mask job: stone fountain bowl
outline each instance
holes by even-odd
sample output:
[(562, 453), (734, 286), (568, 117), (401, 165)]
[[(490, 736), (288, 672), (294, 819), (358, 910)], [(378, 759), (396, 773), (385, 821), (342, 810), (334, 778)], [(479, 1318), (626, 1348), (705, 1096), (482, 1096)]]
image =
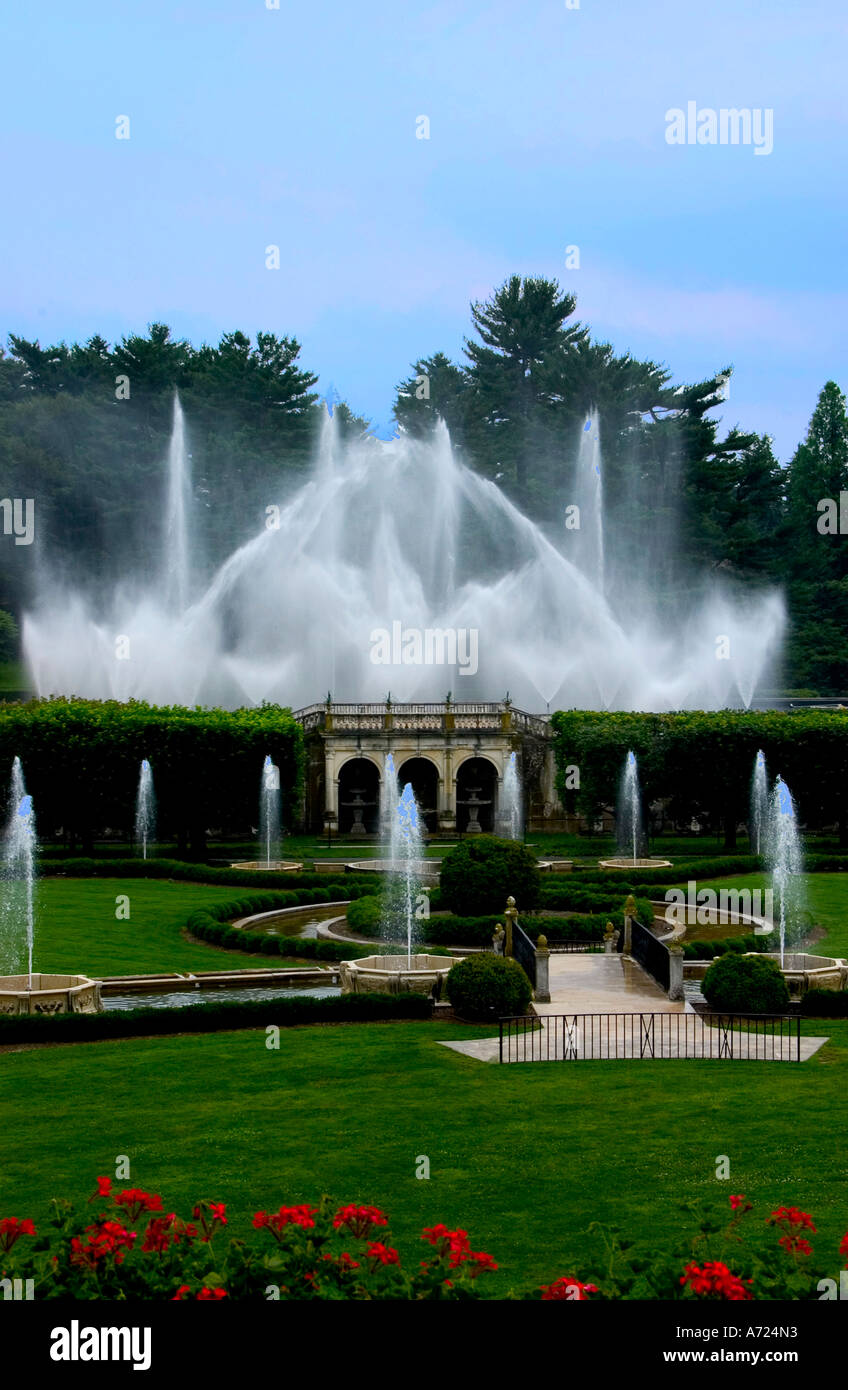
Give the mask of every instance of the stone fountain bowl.
[[(848, 987), (848, 961), (842, 958), (830, 958), (803, 952), (785, 952), (782, 969), (792, 999), (798, 999), (810, 989), (820, 989), (838, 991)], [(766, 954), (780, 965), (780, 952), (747, 954)]]
[(598, 861), (598, 866), (605, 869), (616, 870), (653, 868), (672, 867), (672, 861), (660, 858), (636, 858), (621, 856)]
[(442, 859), (414, 859), (409, 861), (402, 859), (367, 859), (349, 862), (345, 866), (346, 870), (357, 873), (366, 872), (383, 872), (405, 874), (409, 870), (416, 880), (433, 885), (438, 885)]
[(35, 974), (30, 978), (27, 974), (0, 977), (0, 1015), (49, 1015), (67, 1013), (96, 1013), (102, 1010), (100, 982), (81, 975)]
[(231, 862), (230, 867), (234, 869), (253, 871), (286, 872), (295, 872), (301, 870), (303, 866), (301, 862), (275, 860), (267, 861), (263, 860), (259, 861), (249, 861)]
[(340, 963), (340, 980), (342, 994), (375, 992), (396, 994), (410, 992), (429, 995), (440, 977), (443, 985), (451, 968), (460, 958), (415, 953), (410, 959), (404, 954), (394, 955), (376, 955)]

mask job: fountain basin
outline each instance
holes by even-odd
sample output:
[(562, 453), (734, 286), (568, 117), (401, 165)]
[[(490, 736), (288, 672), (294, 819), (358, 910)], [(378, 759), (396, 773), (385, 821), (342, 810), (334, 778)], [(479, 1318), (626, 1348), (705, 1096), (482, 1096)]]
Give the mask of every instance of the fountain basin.
[(598, 861), (598, 867), (611, 870), (618, 870), (672, 867), (672, 861), (659, 858), (638, 858), (634, 860), (632, 857), (614, 857), (609, 859)]
[(267, 861), (262, 859), (261, 861), (249, 861), (231, 862), (229, 867), (236, 869), (254, 871), (285, 872), (295, 872), (301, 870), (303, 866), (300, 862), (276, 860)]
[(0, 977), (0, 1015), (49, 1015), (67, 1013), (96, 1013), (102, 1010), (100, 982), (81, 975), (33, 974), (31, 978), (26, 974)]
[(442, 859), (415, 859), (411, 860), (385, 858), (387, 859), (368, 859), (350, 862), (345, 865), (346, 870), (353, 872), (380, 872), (400, 874), (411, 873), (412, 877), (421, 883), (438, 885)]
[[(848, 987), (848, 961), (841, 958), (830, 958), (803, 952), (785, 952), (781, 969), (787, 982), (791, 998), (798, 999), (810, 989), (820, 989), (838, 991)], [(767, 957), (780, 963), (780, 952), (769, 952)]]
[(374, 955), (357, 960), (340, 962), (340, 978), (342, 994), (376, 992), (393, 994), (411, 992), (429, 995), (440, 978), (443, 986), (450, 969), (460, 958), (415, 953), (410, 959), (405, 955)]

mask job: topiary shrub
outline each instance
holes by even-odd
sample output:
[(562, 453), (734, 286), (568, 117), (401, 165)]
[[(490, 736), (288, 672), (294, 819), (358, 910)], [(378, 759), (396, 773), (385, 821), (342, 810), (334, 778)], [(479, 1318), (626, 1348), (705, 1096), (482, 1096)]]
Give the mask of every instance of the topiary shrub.
[(789, 993), (786, 981), (776, 961), (762, 955), (745, 955), (729, 951), (712, 962), (703, 979), (702, 991), (710, 1007), (721, 1012), (747, 1014), (773, 1014), (785, 1012), (789, 1002)]
[(447, 995), (455, 1010), (464, 1017), (473, 1020), (488, 1020), (502, 1016), (526, 1014), (532, 992), (530, 982), (522, 967), (513, 959), (486, 953), (481, 953), (466, 958), (453, 966), (448, 975), (446, 985)]
[(509, 896), (513, 896), (520, 910), (525, 912), (538, 904), (540, 889), (540, 877), (535, 855), (520, 842), (482, 835), (464, 840), (447, 854), (441, 868), (440, 889), (441, 906), (460, 916), (478, 916), (503, 912)]

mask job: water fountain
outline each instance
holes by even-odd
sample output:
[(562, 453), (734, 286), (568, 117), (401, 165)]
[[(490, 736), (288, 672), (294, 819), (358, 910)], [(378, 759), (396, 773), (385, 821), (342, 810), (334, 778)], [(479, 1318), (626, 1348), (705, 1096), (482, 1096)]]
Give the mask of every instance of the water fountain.
[(35, 865), (37, 848), (33, 799), (26, 791), (20, 758), (15, 757), (11, 781), (11, 806), (4, 839), (2, 941), (4, 963), (18, 965), (22, 944), (25, 952), (26, 972), (0, 976), (0, 1015), (49, 1014), (72, 1012), (97, 1012), (101, 1007), (99, 983), (84, 976), (33, 973), (33, 958), (35, 923)]
[(628, 849), (630, 853), (599, 861), (600, 868), (621, 869), (668, 867), (672, 861), (658, 858), (638, 857), (643, 841), (642, 808), (637, 760), (634, 751), (628, 750), (618, 793), (616, 825), (619, 850)]
[(769, 810), (769, 798), (766, 763), (763, 751), (759, 750), (756, 755), (752, 779), (749, 836), (752, 851), (756, 854), (762, 853), (765, 847)]
[(342, 962), (340, 968), (342, 993), (371, 991), (439, 993), (455, 958), (413, 952), (416, 917), (416, 901), (421, 885), (417, 867), (423, 862), (420, 815), (411, 784), (407, 783), (397, 801), (395, 813), (390, 822), (390, 863), (393, 871), (388, 874), (384, 894), (383, 936), (391, 940), (399, 934), (405, 938), (406, 955), (372, 955), (357, 961)]
[(800, 915), (803, 909), (803, 854), (794, 802), (787, 784), (778, 775), (772, 794), (769, 807), (766, 854), (771, 873), (775, 908), (778, 918), (780, 945), (780, 965), (784, 966), (787, 934), (797, 940), (800, 933)]
[(503, 802), (499, 818), (501, 835), (514, 840), (521, 839), (523, 834), (523, 815), (521, 783), (517, 765), (517, 754), (513, 751), (510, 755), (505, 768), (503, 782)]
[(261, 857), (253, 861), (241, 861), (233, 863), (231, 867), (241, 869), (280, 872), (293, 872), (302, 868), (302, 863), (284, 860), (280, 857), (281, 839), (281, 787), (279, 767), (273, 763), (270, 755), (266, 755), (263, 764), (260, 781), (259, 816), (259, 848)]
[(141, 762), (136, 802), (135, 831), (136, 843), (141, 845), (143, 858), (147, 859), (148, 847), (155, 840), (155, 827), (156, 811), (153, 778), (149, 761), (145, 759)]
[[(479, 662), (453, 665), (465, 700), (487, 699), (507, 681), (518, 705), (530, 710), (559, 707), (669, 710), (747, 705), (778, 654), (785, 621), (782, 599), (771, 592), (741, 599), (717, 586), (705, 594), (700, 609), (682, 605), (676, 617), (657, 605), (654, 576), (643, 551), (625, 555), (605, 516), (600, 436), (594, 415), (575, 464), (587, 522), (574, 549), (575, 533), (534, 523), (517, 509), (496, 485), (457, 461), (444, 425), (430, 439), (341, 440), (338, 412), (326, 419), (310, 480), (279, 500), (279, 524), (239, 547), (209, 579), (193, 557), (189, 472), (182, 412), (175, 399), (168, 477), (163, 571), (151, 585), (130, 574), (110, 593), (90, 584), (91, 598), (42, 570), (35, 604), (23, 621), (24, 654), (36, 692), (231, 707), (269, 700), (296, 707), (312, 702), (316, 688), (344, 688), (360, 700), (382, 700), (388, 684), (401, 701), (442, 699), (447, 662), (374, 661), (374, 632), (390, 632), (398, 615), (408, 629), (477, 632)], [(704, 662), (703, 653), (718, 632), (727, 634), (731, 660)], [(116, 660), (114, 633), (127, 634), (134, 660)], [(612, 553), (628, 578), (616, 588), (608, 569)]]

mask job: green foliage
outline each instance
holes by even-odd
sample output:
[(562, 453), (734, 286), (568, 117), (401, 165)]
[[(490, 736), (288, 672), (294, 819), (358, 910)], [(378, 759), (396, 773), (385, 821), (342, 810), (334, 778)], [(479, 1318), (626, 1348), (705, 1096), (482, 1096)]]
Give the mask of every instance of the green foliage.
[(530, 982), (520, 965), (513, 959), (486, 953), (481, 953), (467, 957), (453, 966), (447, 976), (446, 989), (451, 1003), (458, 1014), (471, 1020), (486, 1020), (499, 1017), (524, 1014), (529, 1006), (532, 992)]
[(769, 937), (757, 936), (751, 933), (740, 937), (727, 937), (704, 940), (685, 940), (682, 944), (684, 958), (691, 960), (708, 960), (730, 953), (744, 953), (770, 950)]
[(747, 1014), (778, 1014), (785, 1011), (789, 1002), (788, 987), (777, 962), (765, 956), (751, 956), (729, 951), (712, 962), (704, 977), (702, 991), (711, 1008), (721, 1012)]
[[(570, 940), (601, 941), (607, 920), (612, 920), (614, 927), (623, 928), (623, 912), (593, 915), (572, 915), (545, 917), (523, 917), (519, 919), (521, 927), (533, 942), (543, 933), (551, 940)], [(444, 945), (475, 946), (487, 949), (491, 948), (495, 927), (502, 915), (497, 916), (463, 917), (452, 915), (428, 918), (422, 929), (428, 943)]]
[(805, 992), (800, 1001), (800, 1010), (803, 1015), (815, 1017), (848, 1017), (848, 990), (843, 989), (838, 991), (819, 989), (812, 989)]
[(303, 750), (302, 729), (288, 709), (273, 705), (237, 710), (153, 706), (140, 701), (120, 702), (57, 698), (0, 706), (0, 766), (10, 768), (15, 754), (24, 762), (28, 791), (33, 795), (39, 832), (52, 837), (60, 831), (89, 849), (96, 832), (121, 826), (130, 839), (140, 760), (148, 758), (153, 769), (161, 836), (176, 837), (179, 845), (203, 853), (208, 825), (243, 828), (256, 822), (259, 776), (266, 753), (280, 767), (284, 821), (289, 827), (299, 802)]
[(325, 998), (281, 996), (277, 999), (231, 1002), (223, 1000), (181, 1008), (142, 1008), (130, 1010), (110, 1010), (97, 1014), (62, 1014), (50, 1016), (0, 1016), (0, 1043), (37, 1042), (76, 1042), (123, 1037), (209, 1032), (247, 1028), (286, 1027), (314, 1023), (369, 1022), (386, 1019), (417, 1019), (429, 1017), (433, 1008), (425, 997), (412, 994), (384, 995), (375, 993), (334, 996)]
[(350, 928), (359, 934), (369, 937), (379, 937), (382, 914), (382, 904), (380, 898), (369, 894), (361, 897), (357, 900), (351, 903), (347, 911), (347, 918)]
[(19, 632), (17, 623), (12, 615), (4, 610), (0, 610), (0, 662), (8, 662), (14, 660), (18, 654)]
[(540, 878), (534, 854), (520, 842), (480, 835), (465, 839), (448, 853), (442, 863), (440, 882), (442, 904), (458, 914), (467, 916), (504, 911), (509, 897), (513, 896), (520, 911), (532, 909), (538, 903)]

